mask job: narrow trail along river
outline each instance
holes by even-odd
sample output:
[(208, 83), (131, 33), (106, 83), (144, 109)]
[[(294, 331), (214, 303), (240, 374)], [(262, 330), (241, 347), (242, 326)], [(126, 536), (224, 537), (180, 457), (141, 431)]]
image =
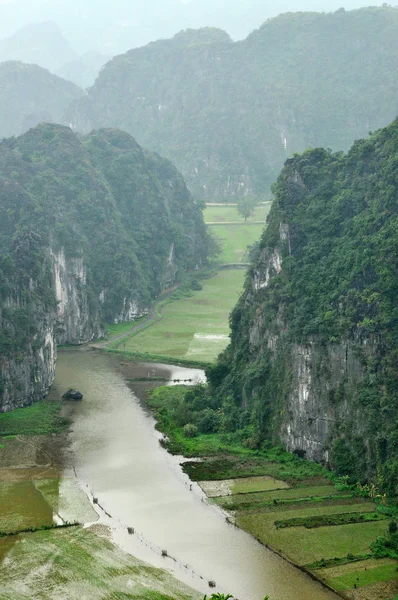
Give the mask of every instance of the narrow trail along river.
[[(215, 580), (219, 591), (232, 593), (241, 600), (262, 600), (267, 593), (274, 600), (331, 600), (338, 597), (260, 544), (249, 535), (226, 522), (225, 517), (219, 509), (208, 504), (200, 488), (182, 473), (178, 458), (170, 455), (159, 444), (159, 435), (154, 428), (155, 422), (142, 401), (144, 391), (148, 384), (129, 382), (117, 360), (105, 355), (84, 350), (60, 352), (57, 364), (56, 386), (59, 391), (75, 386), (83, 392), (84, 398), (81, 403), (67, 402), (63, 410), (72, 421), (67, 462), (75, 472), (82, 488), (99, 500), (101, 521), (113, 528), (113, 540), (126, 550), (151, 564), (172, 570), (175, 575), (203, 593), (209, 593), (208, 580)], [(128, 371), (129, 377), (156, 376), (185, 379), (203, 377), (202, 372), (168, 365), (138, 364)], [(161, 549), (165, 549), (171, 558), (162, 558)], [(135, 529), (134, 535), (128, 535), (127, 526)]]

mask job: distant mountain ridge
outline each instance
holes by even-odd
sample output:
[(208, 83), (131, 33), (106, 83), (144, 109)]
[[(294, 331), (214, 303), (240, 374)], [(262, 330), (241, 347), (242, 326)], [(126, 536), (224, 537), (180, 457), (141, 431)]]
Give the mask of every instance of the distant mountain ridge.
[(19, 135), (41, 122), (61, 123), (66, 109), (72, 101), (84, 95), (84, 91), (70, 81), (66, 81), (39, 66), (15, 61), (0, 63), (0, 138)]
[[(228, 32), (233, 39), (243, 39), (261, 23), (282, 13), (298, 10), (297, 0), (279, 0), (275, 2), (260, 0), (218, 0), (133, 0), (113, 0), (113, 2), (100, 2), (93, 0), (13, 0), (8, 0), (5, 5), (0, 2), (0, 38), (5, 36), (30, 22), (55, 20), (78, 53), (84, 53), (94, 48), (104, 54), (116, 55), (125, 52), (130, 48), (143, 46), (153, 40), (170, 37), (180, 30), (188, 28), (199, 28), (207, 26), (222, 28)], [(333, 11), (339, 9), (342, 4), (349, 10), (367, 5), (366, 0), (320, 0), (300, 0), (299, 9), (303, 11)], [(382, 5), (382, 0), (373, 0), (372, 5)]]
[(25, 62), (31, 64), (37, 64), (53, 72), (60, 68), (65, 64), (78, 59), (78, 55), (73, 49), (71, 45), (63, 35), (59, 27), (54, 22), (44, 22), (28, 25), (19, 30), (10, 37), (0, 40), (0, 62), (11, 60), (15, 60)]
[(82, 87), (87, 87), (93, 84), (101, 67), (111, 58), (101, 54), (97, 51), (92, 51), (80, 56), (72, 47), (56, 23), (49, 21), (30, 24), (17, 31), (10, 37), (0, 40), (0, 62), (13, 61), (19, 61), (29, 64), (36, 64)]
[(382, 8), (369, 8), (348, 12), (342, 9), (334, 13), (288, 13), (268, 21), (244, 41), (233, 43), (225, 32), (212, 28), (182, 32), (170, 40), (160, 40), (117, 57), (107, 63), (88, 95), (67, 112), (67, 121), (82, 131), (104, 126), (118, 127), (134, 135), (141, 144), (166, 156), (178, 166), (193, 193), (202, 199), (228, 199), (244, 194), (266, 195), (284, 162), (292, 154), (310, 147), (323, 146), (338, 150), (348, 148), (354, 140), (391, 122), (398, 113), (398, 80), (390, 75), (398, 69), (398, 9), (386, 6)]

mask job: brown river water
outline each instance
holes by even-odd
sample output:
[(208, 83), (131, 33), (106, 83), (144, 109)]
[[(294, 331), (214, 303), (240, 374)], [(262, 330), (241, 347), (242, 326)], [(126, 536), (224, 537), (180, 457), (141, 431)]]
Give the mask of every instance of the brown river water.
[[(337, 596), (259, 543), (245, 532), (226, 522), (225, 515), (216, 507), (209, 504), (201, 489), (183, 474), (180, 465), (181, 457), (173, 457), (159, 445), (160, 434), (155, 430), (155, 422), (144, 402), (144, 392), (152, 384), (127, 381), (127, 377), (165, 377), (169, 379), (203, 379), (203, 372), (170, 365), (142, 364), (126, 367), (120, 366), (120, 359), (84, 350), (60, 352), (57, 364), (56, 388), (61, 392), (70, 387), (78, 388), (84, 395), (83, 402), (65, 402), (64, 413), (72, 420), (67, 453), (65, 475), (75, 474), (82, 489), (92, 498), (99, 499), (95, 508), (100, 516), (100, 521), (112, 529), (112, 539), (125, 550), (155, 566), (166, 568), (177, 577), (201, 592), (209, 594), (208, 580), (217, 582), (217, 591), (232, 593), (241, 600), (262, 600), (267, 593), (274, 600), (336, 600)], [(134, 535), (128, 535), (127, 527), (134, 528)], [(166, 550), (169, 557), (162, 557), (162, 550)]]

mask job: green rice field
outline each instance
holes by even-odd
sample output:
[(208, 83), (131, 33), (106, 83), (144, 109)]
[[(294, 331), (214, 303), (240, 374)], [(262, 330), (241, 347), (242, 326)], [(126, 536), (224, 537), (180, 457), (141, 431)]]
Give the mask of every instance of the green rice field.
[(236, 303), (242, 290), (245, 274), (244, 270), (223, 270), (210, 279), (202, 281), (203, 289), (192, 293), (191, 297), (182, 298), (165, 305), (162, 310), (163, 318), (152, 326), (132, 336), (125, 338), (119, 348), (127, 352), (146, 352), (152, 354), (180, 357), (209, 362), (214, 360), (218, 355), (229, 343), (229, 314)]
[(204, 220), (210, 226), (210, 230), (220, 246), (221, 252), (217, 257), (216, 262), (219, 264), (235, 264), (248, 262), (249, 247), (260, 240), (265, 221), (271, 207), (271, 203), (257, 206), (252, 217), (248, 218), (246, 223), (238, 212), (236, 206), (225, 205), (215, 206), (207, 206), (204, 212)]
[(297, 564), (302, 565), (314, 562), (323, 557), (342, 557), (348, 554), (368, 554), (370, 544), (386, 531), (387, 521), (360, 523), (310, 529), (303, 527), (295, 527), (283, 529), (276, 529), (275, 522), (293, 517), (307, 517), (317, 515), (332, 515), (349, 512), (369, 512), (375, 510), (375, 505), (371, 503), (361, 503), (356, 505), (350, 505), (348, 510), (346, 505), (310, 507), (312, 508), (300, 508), (294, 511), (240, 513), (236, 523), (259, 539), (285, 554)]
[[(286, 464), (286, 460), (282, 460), (277, 470), (277, 454), (272, 462), (263, 461), (262, 472), (270, 477), (279, 473), (279, 478), (273, 481), (263, 477), (245, 477), (245, 473), (255, 466), (252, 458), (229, 459), (230, 467), (226, 469), (225, 456), (217, 462), (210, 458), (199, 466), (204, 476), (198, 483), (210, 497), (211, 501), (230, 513), (230, 520), (269, 547), (310, 572), (348, 600), (395, 600), (398, 593), (398, 561), (388, 558), (379, 559), (373, 558), (371, 546), (378, 537), (386, 535), (389, 521), (378, 508), (372, 499), (359, 496), (349, 490), (333, 484), (327, 477), (322, 478), (322, 473), (313, 476), (301, 477), (302, 469), (311, 465), (307, 462), (290, 461), (284, 490), (282, 470)], [(214, 477), (207, 477), (212, 472)], [(235, 478), (233, 473), (235, 464)]]
[(210, 231), (217, 241), (222, 252), (217, 257), (216, 262), (220, 264), (228, 264), (245, 263), (249, 260), (248, 256), (249, 252), (248, 247), (259, 241), (263, 230), (263, 225), (259, 224), (247, 224), (244, 223), (237, 225), (232, 224), (228, 225), (218, 225), (210, 226)]
[[(239, 213), (236, 206), (230, 205), (220, 205), (216, 206), (206, 206), (204, 213), (204, 219), (206, 223), (223, 223), (236, 222), (245, 223), (244, 218)], [(247, 223), (258, 221), (265, 222), (267, 216), (270, 210), (271, 202), (263, 205), (258, 205), (255, 209), (253, 215), (247, 219)]]

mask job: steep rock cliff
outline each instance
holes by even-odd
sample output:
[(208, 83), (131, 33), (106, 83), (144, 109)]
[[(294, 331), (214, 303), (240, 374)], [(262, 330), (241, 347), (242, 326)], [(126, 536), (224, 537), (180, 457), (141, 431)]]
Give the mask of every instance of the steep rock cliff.
[(207, 236), (200, 205), (194, 202), (178, 172), (167, 161), (143, 151), (129, 135), (115, 130), (101, 130), (79, 140), (69, 128), (53, 125), (41, 125), (19, 138), (0, 142), (0, 373), (0, 411), (26, 405), (45, 394), (54, 377), (57, 343), (82, 344), (104, 334), (107, 322), (131, 320), (145, 313), (151, 301), (184, 270), (195, 268), (207, 259)]
[(398, 477), (398, 386), (397, 381), (398, 327), (396, 303), (398, 280), (398, 181), (397, 177), (398, 125), (397, 121), (390, 126), (355, 144), (347, 155), (319, 149), (311, 150), (288, 160), (274, 188), (275, 200), (258, 251), (249, 271), (244, 292), (231, 316), (232, 331), (231, 342), (210, 377), (215, 392), (223, 397), (231, 395), (244, 412), (254, 431), (253, 439), (258, 443), (264, 440), (281, 441), (288, 449), (313, 460), (332, 465), (338, 472), (356, 477), (370, 477), (395, 493)]

